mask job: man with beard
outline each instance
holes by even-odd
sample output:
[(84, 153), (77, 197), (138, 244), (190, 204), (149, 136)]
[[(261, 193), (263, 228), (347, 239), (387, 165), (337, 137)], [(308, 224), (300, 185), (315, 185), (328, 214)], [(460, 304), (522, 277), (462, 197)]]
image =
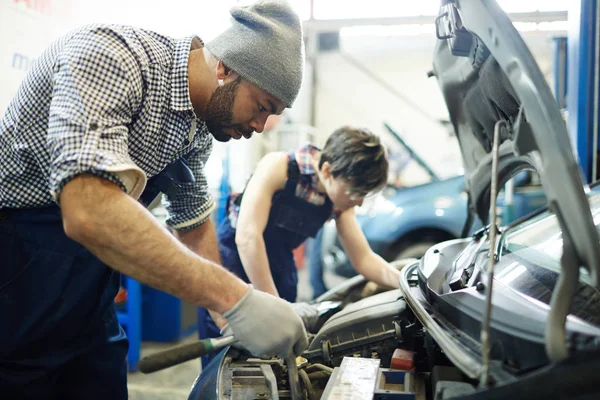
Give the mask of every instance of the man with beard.
[[(197, 36), (177, 40), (133, 27), (99, 25), (84, 27), (57, 40), (36, 60), (0, 123), (0, 361), (0, 391), (2, 398), (126, 399), (126, 338), (117, 321), (113, 300), (119, 285), (119, 272), (199, 306), (206, 307), (224, 315), (241, 346), (256, 355), (298, 355), (308, 344), (303, 324), (287, 302), (254, 289), (220, 266), (215, 231), (209, 217), (213, 206), (203, 169), (212, 147), (212, 136), (221, 141), (251, 137), (253, 131), (261, 132), (268, 116), (292, 105), (301, 84), (303, 60), (302, 32), (298, 17), (286, 2), (270, 0), (231, 9), (232, 25), (205, 47)], [(145, 208), (159, 193), (166, 193), (172, 236)]]

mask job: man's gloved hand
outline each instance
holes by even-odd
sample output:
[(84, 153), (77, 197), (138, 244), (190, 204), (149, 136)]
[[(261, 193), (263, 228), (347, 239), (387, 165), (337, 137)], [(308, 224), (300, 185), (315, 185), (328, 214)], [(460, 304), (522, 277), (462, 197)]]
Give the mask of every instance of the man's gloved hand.
[(291, 305), (294, 310), (302, 320), (307, 331), (311, 332), (318, 320), (319, 315), (317, 307), (308, 303), (304, 302), (299, 302), (295, 303), (291, 303)]
[[(229, 324), (226, 324), (220, 331), (221, 336), (229, 336), (233, 335), (233, 332)], [(236, 347), (236, 348), (240, 347), (238, 343), (236, 341), (233, 345), (232, 343), (232, 347)]]
[(277, 355), (283, 358), (300, 355), (308, 345), (307, 335), (302, 321), (293, 310), (292, 306), (286, 301), (266, 293), (256, 290), (250, 284), (248, 291), (231, 310), (227, 311), (222, 315), (228, 320), (228, 325), (222, 329), (224, 334), (229, 328), (241, 346), (247, 350), (253, 355), (259, 357)]

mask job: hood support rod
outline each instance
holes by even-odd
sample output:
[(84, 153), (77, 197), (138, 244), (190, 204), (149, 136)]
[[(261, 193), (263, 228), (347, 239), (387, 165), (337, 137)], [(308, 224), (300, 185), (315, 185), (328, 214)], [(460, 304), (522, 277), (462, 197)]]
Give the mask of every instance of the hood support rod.
[(492, 165), (490, 199), (490, 221), (489, 238), (490, 242), (489, 265), (487, 273), (488, 277), (488, 282), (486, 286), (486, 307), (480, 337), (481, 337), (483, 365), (480, 377), (480, 387), (487, 387), (489, 382), (490, 368), (490, 331), (494, 269), (496, 258), (496, 235), (498, 231), (496, 224), (496, 203), (498, 188), (498, 172), (499, 150), (500, 133), (501, 129), (507, 129), (507, 124), (505, 120), (500, 120), (495, 124), (494, 131), (492, 154)]

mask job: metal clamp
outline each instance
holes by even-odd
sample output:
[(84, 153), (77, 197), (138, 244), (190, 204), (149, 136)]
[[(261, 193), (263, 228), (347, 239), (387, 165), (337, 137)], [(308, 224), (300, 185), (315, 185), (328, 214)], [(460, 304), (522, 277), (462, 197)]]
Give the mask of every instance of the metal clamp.
[(275, 376), (271, 366), (262, 364), (260, 367), (261, 371), (265, 378), (267, 387), (270, 392), (270, 400), (279, 400), (279, 396), (276, 377)]
[(443, 35), (440, 34), (439, 25), (439, 21), (443, 18), (448, 17), (448, 12), (444, 12), (436, 17), (434, 21), (435, 28), (436, 32), (436, 37), (440, 40), (444, 40), (449, 39), (453, 37), (452, 33)]

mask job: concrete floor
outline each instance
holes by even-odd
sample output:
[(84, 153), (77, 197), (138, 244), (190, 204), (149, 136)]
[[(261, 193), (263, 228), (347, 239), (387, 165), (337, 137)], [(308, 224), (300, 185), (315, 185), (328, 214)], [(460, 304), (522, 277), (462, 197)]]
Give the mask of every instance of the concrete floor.
[[(200, 360), (193, 360), (165, 370), (146, 375), (141, 373), (130, 373), (128, 377), (129, 399), (134, 400), (183, 400), (187, 399), (190, 389), (201, 370)], [(312, 299), (312, 292), (308, 279), (307, 268), (302, 268), (299, 273), (298, 301), (306, 301)], [(173, 345), (194, 341), (196, 337), (192, 336), (178, 343), (150, 343), (144, 342), (142, 345), (142, 357), (173, 346)], [(325, 279), (326, 285), (331, 288), (345, 279), (331, 273), (325, 272)]]
[[(201, 371), (200, 360), (192, 360), (185, 363), (160, 371), (151, 374), (133, 373), (128, 375), (129, 400), (166, 400), (187, 399), (189, 393), (194, 381)], [(142, 348), (142, 357), (167, 348), (179, 343), (143, 343)], [(179, 342), (181, 343), (190, 342), (197, 338), (193, 336)]]

